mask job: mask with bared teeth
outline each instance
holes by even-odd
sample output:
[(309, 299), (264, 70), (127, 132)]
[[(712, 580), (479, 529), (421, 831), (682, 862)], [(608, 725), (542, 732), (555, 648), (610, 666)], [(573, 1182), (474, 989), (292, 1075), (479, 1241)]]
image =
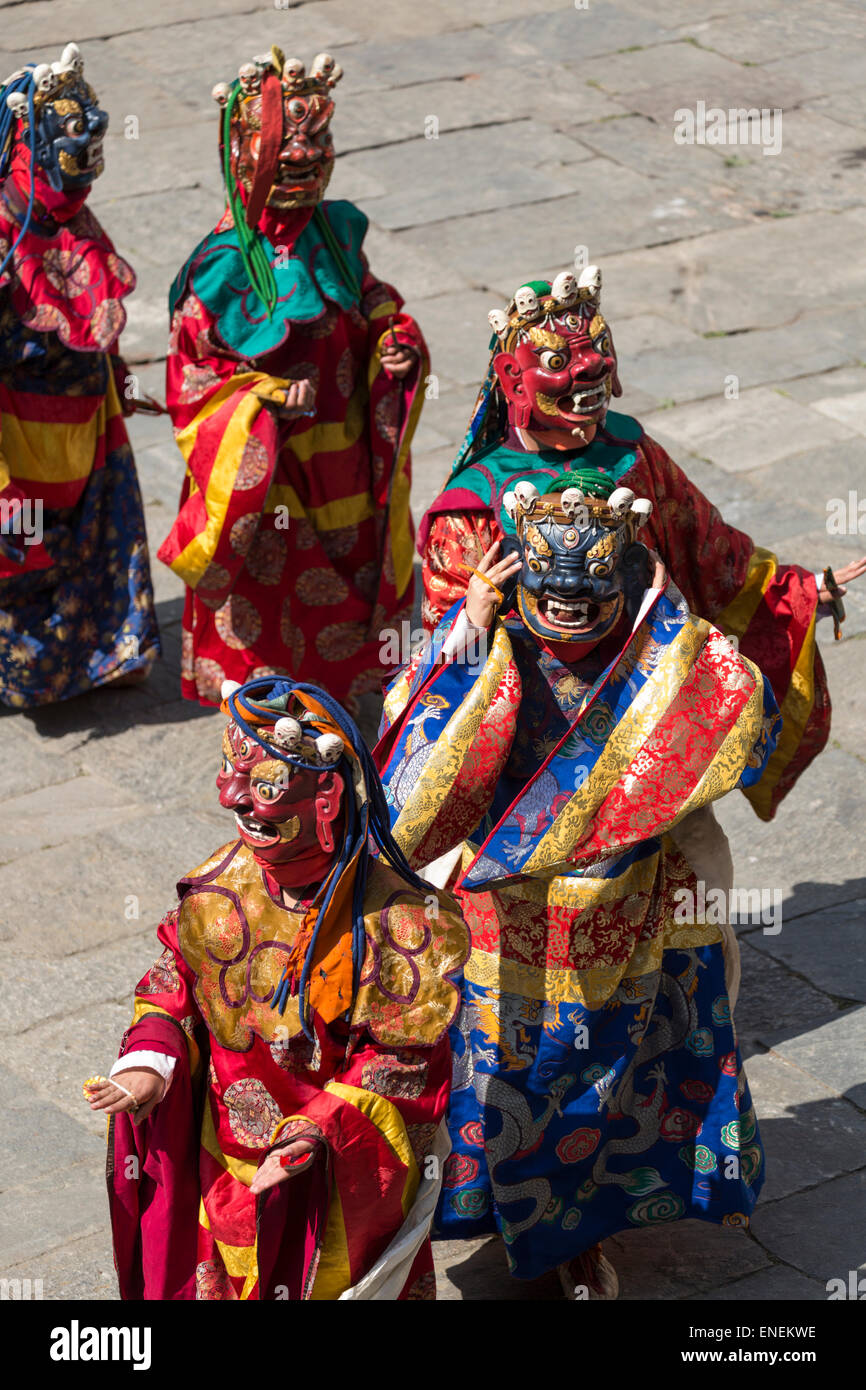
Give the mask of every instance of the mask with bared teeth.
[[(259, 863), (280, 886), (289, 887), (317, 884), (325, 878), (343, 841), (345, 786), (338, 767), (345, 746), (336, 731), (322, 731), (322, 725), (306, 711), (298, 710), (299, 717), (275, 710), (272, 722), (260, 716), (246, 728), (232, 718), (223, 735), (222, 764), (216, 780), (221, 805), (234, 813), (238, 835)], [(227, 694), (233, 693), (235, 686), (229, 681)]]
[(493, 370), (507, 402), (509, 421), (514, 430), (528, 430), (537, 438), (548, 434), (560, 444), (570, 442), (577, 448), (604, 420), (611, 396), (622, 395), (612, 335), (600, 309), (601, 271), (590, 265), (578, 275), (564, 271), (551, 282), (536, 280), (518, 288), (506, 309), (490, 311), (489, 320), (497, 339), (499, 351), (493, 356)]
[(504, 497), (507, 530), (517, 534), (505, 546), (518, 552), (523, 563), (517, 578), (514, 603), (525, 625), (541, 643), (565, 647), (569, 659), (576, 660), (595, 648), (626, 616), (633, 621), (651, 576), (649, 551), (635, 538), (651, 514), (652, 504), (625, 488), (617, 488), (608, 476), (590, 469), (561, 476), (544, 495), (528, 480), (519, 481)]

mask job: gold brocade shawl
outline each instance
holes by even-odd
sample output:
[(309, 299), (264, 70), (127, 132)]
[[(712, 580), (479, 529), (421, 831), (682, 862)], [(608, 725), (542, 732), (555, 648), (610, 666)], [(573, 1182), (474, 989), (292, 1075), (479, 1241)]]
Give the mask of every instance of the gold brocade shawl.
[[(271, 896), (251, 851), (239, 841), (224, 846), (179, 884), (178, 944), (184, 959), (196, 976), (195, 995), (205, 1023), (220, 1045), (235, 1051), (247, 1051), (256, 1034), (268, 1042), (302, 1032), (297, 997), (290, 998), (282, 1016), (269, 1005), (302, 921), (302, 914), (289, 911)], [(451, 978), (462, 966), (468, 954), (468, 932), (457, 910), (432, 892), (425, 897), (380, 860), (371, 860), (366, 889), (364, 924), (367, 946), (358, 992), (348, 1020), (352, 1028), (367, 1028), (376, 1041), (393, 1046), (433, 1045), (453, 1021), (460, 995)], [(311, 987), (311, 1004), (315, 1011), (315, 980)], [(317, 969), (327, 973), (327, 958)]]

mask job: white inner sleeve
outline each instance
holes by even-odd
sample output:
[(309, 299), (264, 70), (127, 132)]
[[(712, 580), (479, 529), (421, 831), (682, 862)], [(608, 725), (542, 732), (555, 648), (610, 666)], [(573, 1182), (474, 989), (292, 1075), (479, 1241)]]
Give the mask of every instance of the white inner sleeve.
[(477, 627), (469, 620), (464, 606), (459, 613), (453, 624), (451, 629), (440, 650), (440, 657), (448, 657), (461, 654), (480, 632), (485, 630)]
[(148, 1068), (155, 1071), (163, 1078), (167, 1089), (173, 1075), (176, 1059), (167, 1055), (147, 1050), (132, 1051), (115, 1062), (109, 1073), (109, 1078), (131, 1069)]

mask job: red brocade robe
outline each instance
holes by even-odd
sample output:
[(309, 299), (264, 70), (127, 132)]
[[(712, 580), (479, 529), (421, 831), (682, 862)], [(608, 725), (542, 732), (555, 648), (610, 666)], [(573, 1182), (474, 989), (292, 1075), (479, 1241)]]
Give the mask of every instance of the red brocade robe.
[[(453, 980), (469, 954), (466, 927), (454, 910), (429, 911), (430, 902), (379, 861), (371, 862), (365, 898), (366, 958), (350, 1020), (326, 1025), (314, 1011), (314, 1042), (301, 1029), (296, 996), (281, 1015), (268, 1006), (302, 918), (273, 898), (249, 850), (237, 842), (225, 846), (179, 884), (180, 903), (158, 927), (163, 953), (137, 987), (134, 1019), (120, 1052), (156, 1051), (176, 1060), (167, 1094), (138, 1127), (122, 1112), (110, 1122), (108, 1176), (115, 1258), (122, 1299), (335, 1300), (385, 1264), (391, 1272), (389, 1290), (365, 1296), (434, 1299), (435, 1283), (427, 1231), (394, 1255), (392, 1242), (426, 1211), (428, 1227), (448, 1146), (442, 1123), (451, 1087), (447, 1031), (459, 1004)], [(274, 1144), (302, 1133), (320, 1140), (312, 1165), (254, 1198), (248, 1190), (258, 1167)]]
[[(201, 298), (223, 306), (227, 299), (216, 264), (234, 225), (228, 213), (178, 276), (167, 364), (167, 403), (187, 468), (177, 522), (158, 554), (188, 585), (183, 621), (182, 693), (203, 704), (218, 703), (224, 678), (242, 682), (266, 674), (283, 674), (322, 686), (356, 714), (358, 696), (381, 689), (380, 631), (411, 616), (413, 597), (413, 533), (409, 506), (411, 438), (420, 413), (427, 359), (423, 338), (395, 290), (369, 273), (360, 246), (367, 219), (349, 204), (322, 204), (359, 273), (361, 299), (346, 306), (334, 300), (327, 249), (317, 244), (309, 208), (280, 220), (267, 208), (258, 226), (281, 255), (274, 258), (275, 272), (289, 281), (274, 310), (272, 333), (262, 329), (262, 305), (231, 284), (233, 299), (220, 318)], [(309, 380), (315, 388), (315, 415), (280, 421), (263, 402), (294, 380)], [(389, 377), (378, 356), (392, 323), (398, 343), (416, 348), (419, 358), (403, 381)], [(301, 312), (312, 283), (314, 309)], [(291, 282), (295, 267), (300, 266), (301, 288)]]
[[(771, 685), (784, 722), (780, 738), (762, 779), (745, 793), (761, 819), (771, 820), (780, 802), (829, 738), (831, 708), (825, 672), (815, 638), (817, 587), (813, 573), (796, 565), (780, 565), (773, 554), (755, 545), (747, 535), (724, 522), (719, 512), (637, 422), (611, 413), (607, 419), (611, 439), (623, 432), (634, 461), (614, 473), (616, 484), (652, 501), (653, 511), (640, 540), (657, 552), (691, 611), (737, 639), (742, 654), (759, 666)], [(469, 576), (465, 565), (476, 566), (480, 557), (503, 532), (497, 520), (505, 488), (543, 468), (553, 478), (558, 470), (531, 453), (513, 454), (513, 462), (500, 463), (494, 476), (493, 506), (470, 494), (457, 471), (421, 521), (418, 546), (423, 558), (424, 623), (431, 632), (451, 606), (464, 595)], [(587, 467), (589, 450), (563, 457), (559, 469)], [(475, 473), (486, 472), (487, 460), (482, 459)]]

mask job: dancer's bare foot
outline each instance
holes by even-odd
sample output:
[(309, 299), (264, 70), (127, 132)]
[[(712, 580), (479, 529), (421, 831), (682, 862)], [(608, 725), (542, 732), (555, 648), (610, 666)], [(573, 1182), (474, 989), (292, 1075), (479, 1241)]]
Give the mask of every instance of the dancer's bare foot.
[(616, 1271), (603, 1253), (600, 1242), (569, 1261), (558, 1266), (558, 1272), (565, 1298), (571, 1300), (613, 1300), (618, 1297), (619, 1287)]

